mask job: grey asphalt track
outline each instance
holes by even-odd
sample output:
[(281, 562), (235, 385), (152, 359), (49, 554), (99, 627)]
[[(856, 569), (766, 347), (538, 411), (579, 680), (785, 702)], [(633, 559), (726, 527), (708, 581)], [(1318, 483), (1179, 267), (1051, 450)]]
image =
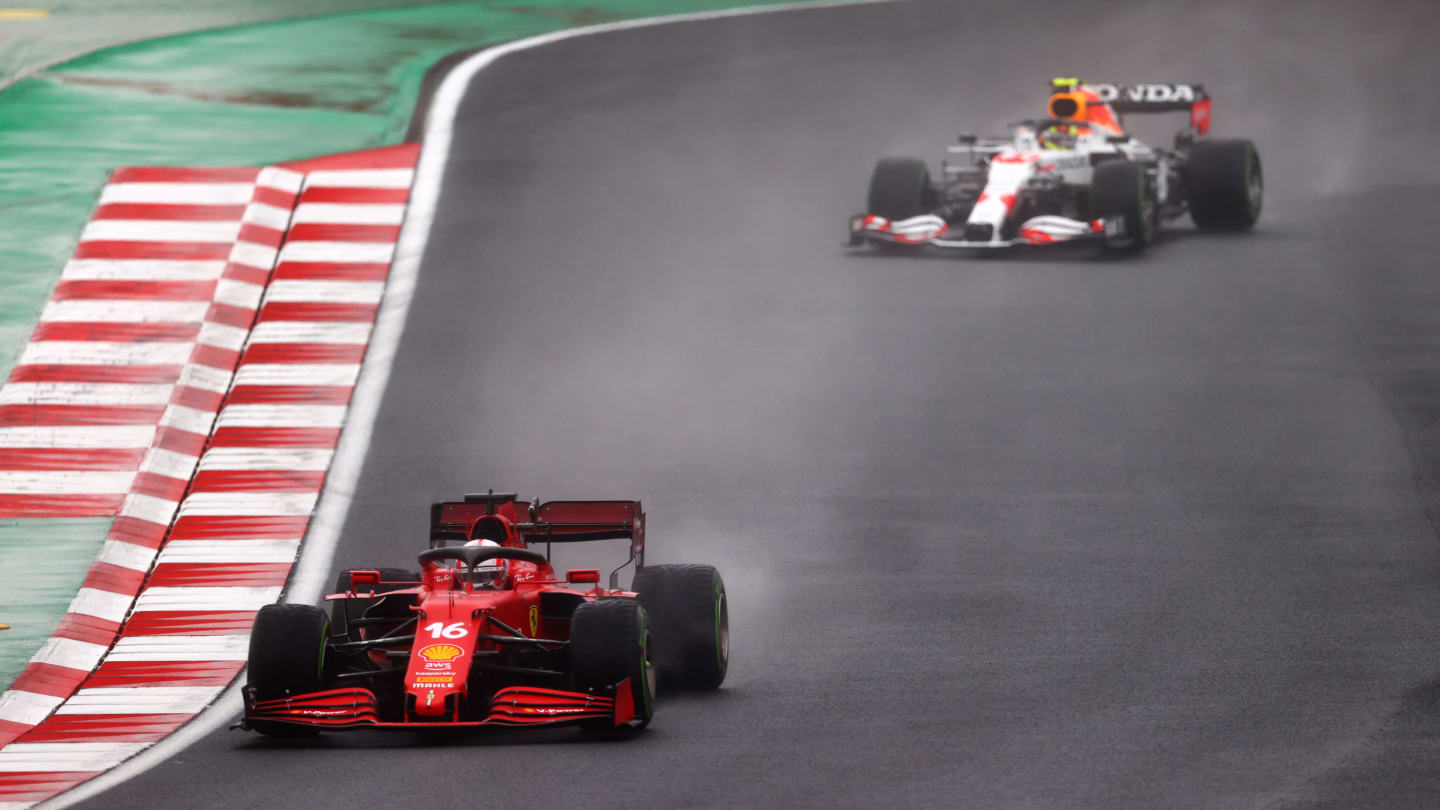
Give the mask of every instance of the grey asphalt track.
[[(643, 497), (654, 562), (715, 562), (731, 589), (733, 668), (721, 693), (663, 700), (651, 729), (629, 741), (593, 741), (566, 730), (525, 735), (332, 735), (297, 745), (221, 731), (87, 807), (776, 807), (780, 806), (1085, 807), (1430, 806), (1440, 794), (1440, 497), (1440, 274), (1434, 271), (1436, 167), (1403, 155), (1428, 143), (1437, 125), (1437, 7), (1260, 3), (1025, 6), (986, 2), (846, 8), (673, 26), (576, 40), (504, 58), (475, 81), (457, 119), (456, 144), (413, 309), (335, 567), (405, 564), (423, 542), (428, 501), (486, 487), (556, 497)], [(1120, 81), (1204, 81), (1215, 96), (1217, 132), (1256, 138), (1270, 188), (1261, 228), (1246, 236), (1204, 236), (1183, 223), (1136, 261), (1040, 253), (991, 258), (849, 255), (838, 244), (875, 158), (887, 153), (933, 157), (959, 128), (984, 130), (1042, 109), (1045, 79), (1057, 73)]]

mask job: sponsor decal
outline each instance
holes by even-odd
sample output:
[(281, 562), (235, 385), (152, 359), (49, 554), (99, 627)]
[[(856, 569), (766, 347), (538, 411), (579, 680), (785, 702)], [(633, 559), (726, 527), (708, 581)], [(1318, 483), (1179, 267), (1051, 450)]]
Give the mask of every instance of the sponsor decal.
[(449, 672), (454, 670), (453, 665), (449, 662), (426, 662), (424, 665), (424, 669), (430, 671), (438, 671)]
[(1119, 100), (1131, 102), (1160, 103), (1192, 103), (1197, 99), (1197, 94), (1192, 86), (1187, 84), (1145, 84), (1127, 85), (1100, 84), (1090, 86), (1097, 94), (1102, 102), (1108, 103)]
[(421, 648), (418, 652), (419, 656), (427, 661), (436, 662), (449, 662), (463, 655), (463, 649), (458, 646), (449, 644), (434, 644)]
[(538, 637), (539, 613), (538, 605), (532, 605), (529, 610), (529, 624), (531, 637)]
[(439, 676), (433, 675), (416, 675), (410, 689), (416, 690), (442, 688), (440, 687), (450, 688), (454, 686), (454, 675)]

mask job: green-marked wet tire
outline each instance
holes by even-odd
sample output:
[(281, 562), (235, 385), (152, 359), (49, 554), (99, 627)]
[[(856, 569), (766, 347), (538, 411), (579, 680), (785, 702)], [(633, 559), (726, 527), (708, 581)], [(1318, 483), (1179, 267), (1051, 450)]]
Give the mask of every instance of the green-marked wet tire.
[(663, 682), (667, 688), (714, 690), (722, 684), (728, 671), (729, 645), (728, 602), (722, 577), (714, 567), (706, 565), (663, 565), (646, 567), (636, 574), (631, 589), (635, 591), (653, 619), (659, 641), (657, 658)]
[[(329, 618), (323, 610), (315, 606), (299, 604), (274, 604), (264, 606), (258, 611), (251, 635), (248, 657), (248, 685), (254, 689), (257, 700), (273, 699), (317, 691), (323, 689), (326, 645), (329, 628)], [(306, 736), (318, 733), (316, 728), (277, 723), (255, 722), (251, 727), (262, 734), (280, 736)]]
[[(600, 692), (628, 678), (636, 716), (628, 725), (632, 728), (644, 728), (653, 717), (656, 673), (652, 658), (652, 637), (644, 607), (637, 600), (626, 598), (615, 598), (583, 603), (577, 607), (571, 618), (570, 653), (573, 687), (580, 692)], [(607, 720), (587, 724), (594, 729), (614, 728)]]
[(1100, 164), (1094, 168), (1091, 186), (1092, 219), (1106, 220), (1106, 231), (1102, 244), (1107, 251), (1132, 254), (1141, 252), (1153, 242), (1156, 228), (1157, 211), (1148, 189), (1145, 167), (1138, 163), (1121, 160), (1112, 160)]
[(1199, 229), (1205, 231), (1242, 231), (1253, 227), (1259, 218), (1263, 202), (1263, 174), (1258, 152), (1251, 141), (1242, 139), (1199, 140), (1191, 146), (1185, 168), (1186, 197), (1192, 220)]

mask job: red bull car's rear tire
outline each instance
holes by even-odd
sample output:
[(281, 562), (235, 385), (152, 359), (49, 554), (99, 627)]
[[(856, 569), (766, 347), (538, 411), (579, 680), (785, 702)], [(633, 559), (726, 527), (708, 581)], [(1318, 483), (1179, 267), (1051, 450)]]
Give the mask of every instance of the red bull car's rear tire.
[(1192, 220), (1201, 231), (1242, 231), (1252, 228), (1258, 220), (1263, 202), (1263, 173), (1257, 149), (1251, 141), (1242, 139), (1198, 140), (1190, 149), (1185, 170), (1186, 197)]

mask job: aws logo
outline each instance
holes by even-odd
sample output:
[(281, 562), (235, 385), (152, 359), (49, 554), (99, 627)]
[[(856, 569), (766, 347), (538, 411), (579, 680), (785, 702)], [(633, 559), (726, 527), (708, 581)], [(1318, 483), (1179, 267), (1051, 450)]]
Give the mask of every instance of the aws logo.
[(435, 662), (446, 662), (451, 661), (463, 655), (463, 649), (455, 645), (447, 644), (434, 644), (422, 648), (417, 652), (424, 660)]
[(1159, 103), (1194, 103), (1200, 96), (1195, 87), (1187, 84), (1147, 84), (1127, 85), (1099, 84), (1090, 86), (1097, 94), (1102, 102), (1108, 103), (1118, 100), (1132, 102)]

